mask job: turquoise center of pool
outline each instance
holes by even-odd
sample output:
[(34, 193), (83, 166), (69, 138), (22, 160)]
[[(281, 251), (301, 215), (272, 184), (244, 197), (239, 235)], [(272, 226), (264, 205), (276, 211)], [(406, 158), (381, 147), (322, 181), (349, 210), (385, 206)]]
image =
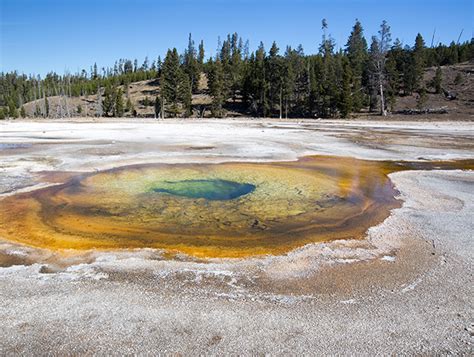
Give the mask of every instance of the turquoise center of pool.
[(162, 182), (151, 189), (152, 191), (160, 193), (165, 193), (178, 196), (197, 199), (201, 198), (209, 200), (231, 200), (253, 192), (257, 186), (247, 183), (242, 183), (231, 181), (218, 179), (206, 180), (199, 180), (167, 181)]

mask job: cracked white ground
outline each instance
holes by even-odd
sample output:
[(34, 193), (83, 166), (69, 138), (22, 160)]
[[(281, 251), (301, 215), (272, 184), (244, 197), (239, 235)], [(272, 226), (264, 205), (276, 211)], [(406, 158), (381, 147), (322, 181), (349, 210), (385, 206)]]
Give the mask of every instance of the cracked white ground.
[[(0, 354), (42, 354), (117, 353), (250, 354), (386, 354), (399, 353), (446, 354), (471, 354), (473, 337), (474, 173), (470, 171), (400, 171), (390, 175), (404, 204), (378, 226), (370, 228), (364, 241), (342, 241), (304, 246), (285, 255), (235, 260), (215, 259), (203, 262), (187, 258), (166, 260), (160, 251), (148, 249), (105, 253), (89, 252), (79, 257), (61, 258), (62, 269), (50, 268), (59, 258), (53, 253), (15, 244), (0, 238), (0, 308)], [(312, 121), (293, 122), (258, 120), (107, 121), (95, 123), (85, 120), (81, 122), (0, 122), (0, 196), (38, 188), (39, 171), (93, 171), (131, 164), (162, 162), (166, 163), (293, 160), (306, 155), (332, 155), (374, 160), (438, 160), (474, 158), (474, 124), (467, 122), (434, 123), (412, 122)]]

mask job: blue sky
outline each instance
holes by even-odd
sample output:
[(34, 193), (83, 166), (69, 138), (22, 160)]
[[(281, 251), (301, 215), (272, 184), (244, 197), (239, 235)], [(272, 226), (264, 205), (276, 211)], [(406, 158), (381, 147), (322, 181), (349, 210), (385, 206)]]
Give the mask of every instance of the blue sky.
[(473, 32), (473, 0), (467, 0), (312, 0), (203, 0), (199, 1), (181, 0), (0, 0), (0, 71), (18, 70), (18, 72), (44, 74), (51, 70), (62, 73), (66, 71), (75, 72), (84, 68), (88, 70), (95, 61), (99, 67), (112, 66), (115, 60), (121, 58), (137, 58), (140, 64), (146, 55), (153, 59), (164, 54), (167, 48), (175, 46), (180, 50), (185, 49), (190, 31), (197, 43), (201, 38), (205, 41), (206, 55), (214, 54), (218, 38), (235, 31), (248, 40), (253, 50), (262, 40), (268, 49), (274, 39), (282, 50), (287, 44), (295, 46), (301, 43), (307, 53), (315, 53), (321, 40), (321, 18), (327, 18), (330, 31), (338, 46), (344, 46), (356, 17), (362, 22), (367, 39), (377, 32), (379, 25), (384, 18), (392, 28), (392, 37), (401, 39), (404, 44), (412, 45), (417, 32), (421, 33), (429, 45), (436, 26), (435, 42), (447, 43), (456, 39), (464, 28), (462, 41), (471, 39)]

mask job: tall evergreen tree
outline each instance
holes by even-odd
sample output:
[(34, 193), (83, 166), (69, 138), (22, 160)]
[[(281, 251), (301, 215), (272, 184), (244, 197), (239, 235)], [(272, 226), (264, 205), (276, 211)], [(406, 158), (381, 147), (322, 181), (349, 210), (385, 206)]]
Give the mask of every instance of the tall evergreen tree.
[(287, 73), (290, 77), (289, 81), (292, 88), (292, 93), (290, 96), (288, 106), (290, 112), (292, 116), (304, 116), (307, 102), (309, 86), (308, 87), (309, 78), (307, 62), (305, 58), (304, 51), (302, 45), (299, 45), (296, 50), (287, 49), (287, 55), (284, 57), (288, 58), (289, 63), (288, 64), (289, 68)]
[(107, 85), (104, 92), (104, 99), (102, 103), (102, 107), (104, 115), (107, 116), (112, 115), (114, 110), (115, 100), (115, 90), (111, 85)]
[(10, 99), (9, 104), (8, 102), (8, 107), (9, 117), (12, 118), (18, 118), (18, 111), (16, 107), (16, 105), (13, 99)]
[(178, 99), (182, 105), (183, 113), (185, 117), (190, 117), (192, 113), (192, 89), (190, 80), (187, 74), (182, 70), (178, 70)]
[(336, 70), (336, 65), (334, 57), (334, 53), (335, 43), (331, 36), (327, 34), (328, 22), (323, 18), (322, 23), (323, 36), (320, 48), (320, 54), (322, 57), (322, 79), (321, 77), (322, 93), (321, 107), (320, 109), (321, 113), (324, 117), (333, 116), (336, 114), (337, 108), (337, 85), (336, 80), (337, 78), (335, 70)]
[(438, 66), (436, 70), (435, 75), (431, 83), (431, 84), (434, 89), (436, 94), (440, 94), (442, 91), (442, 71), (441, 67)]
[(92, 78), (95, 79), (99, 78), (98, 77), (98, 68), (96, 63), (94, 63), (92, 74)]
[(181, 111), (180, 104), (185, 116), (191, 115), (191, 108), (192, 92), (190, 80), (188, 75), (183, 68), (180, 67), (179, 55), (175, 47), (173, 50), (168, 50), (165, 60), (164, 60), (161, 72), (161, 101), (163, 109), (163, 115), (167, 110), (172, 116), (176, 117)]
[(295, 90), (295, 84), (296, 78), (295, 73), (295, 69), (291, 60), (294, 55), (294, 51), (292, 50), (290, 46), (287, 46), (284, 57), (283, 94), (284, 101), (283, 105), (284, 105), (285, 118), (288, 118), (289, 113), (291, 116), (291, 108), (293, 97)]
[(168, 109), (172, 116), (177, 116), (179, 110), (178, 105), (179, 99), (178, 88), (180, 79), (179, 76), (180, 69), (179, 56), (175, 47), (173, 50), (168, 50), (167, 54), (163, 63), (160, 83), (161, 85), (161, 91), (162, 103), (165, 113)]
[(268, 112), (269, 105), (268, 104), (267, 89), (268, 85), (267, 78), (267, 74), (265, 68), (266, 53), (265, 51), (263, 42), (261, 42), (255, 54), (255, 65), (254, 69), (255, 87), (255, 97), (257, 100), (257, 111), (261, 116), (266, 117)]
[(205, 56), (205, 52), (204, 43), (202, 39), (199, 45), (198, 52), (198, 62), (201, 67), (201, 70), (203, 70), (202, 66), (204, 65)]
[(390, 107), (390, 111), (395, 111), (396, 99), (399, 94), (402, 87), (402, 80), (403, 66), (405, 54), (399, 39), (396, 39), (395, 42), (387, 56), (386, 67), (386, 76), (387, 101)]
[(348, 57), (352, 73), (352, 88), (353, 106), (355, 111), (360, 111), (364, 103), (364, 98), (363, 85), (366, 84), (364, 80), (366, 76), (366, 67), (368, 59), (368, 53), (367, 42), (363, 34), (363, 27), (357, 19), (347, 42), (345, 51)]
[(123, 92), (121, 88), (118, 88), (114, 94), (114, 98), (115, 100), (113, 109), (113, 113), (114, 117), (123, 117), (124, 113), (124, 111)]
[(282, 116), (283, 86), (283, 82), (284, 68), (282, 59), (279, 53), (279, 49), (274, 41), (268, 55), (267, 59), (268, 85), (269, 92), (268, 94), (268, 98), (269, 108), (270, 112), (274, 112), (278, 107), (280, 119)]
[(352, 77), (353, 75), (351, 67), (348, 59), (344, 57), (342, 60), (343, 62), (343, 70), (342, 87), (340, 93), (340, 97), (338, 103), (340, 113), (342, 118), (347, 118), (352, 111), (353, 107), (353, 101), (351, 89), (351, 84), (353, 81)]
[(49, 117), (50, 113), (49, 101), (48, 100), (46, 96), (44, 98), (45, 117)]
[(226, 69), (230, 71), (230, 77), (229, 82), (230, 86), (229, 88), (230, 92), (229, 95), (235, 101), (238, 94), (241, 90), (242, 76), (242, 41), (236, 32), (230, 38), (230, 60)]
[(210, 59), (209, 63), (208, 82), (210, 94), (212, 98), (212, 104), (211, 109), (213, 117), (222, 117), (224, 113), (223, 112), (224, 97), (223, 96), (223, 83), (224, 79), (223, 68), (222, 63), (218, 57), (215, 62)]
[(414, 86), (417, 90), (422, 86), (422, 82), (425, 65), (425, 43), (423, 38), (419, 32), (416, 37), (415, 44), (413, 50), (413, 55), (414, 77)]
[(192, 91), (196, 91), (198, 87), (200, 75), (200, 69), (195, 48), (194, 42), (191, 34), (189, 34), (188, 47), (184, 55), (184, 68), (189, 78), (190, 84), (191, 82)]
[(133, 104), (130, 98), (131, 97), (127, 97), (125, 108), (125, 111), (129, 113), (129, 115), (133, 115), (133, 108), (134, 110)]

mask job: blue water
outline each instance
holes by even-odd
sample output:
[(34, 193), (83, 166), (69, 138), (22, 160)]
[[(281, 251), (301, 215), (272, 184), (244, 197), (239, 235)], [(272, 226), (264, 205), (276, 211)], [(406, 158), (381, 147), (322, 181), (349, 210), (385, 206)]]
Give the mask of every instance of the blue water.
[(229, 200), (237, 198), (250, 193), (255, 190), (256, 186), (248, 183), (241, 183), (218, 179), (213, 179), (211, 180), (194, 180), (172, 181), (165, 181), (154, 187), (152, 191), (160, 193), (164, 193), (191, 198), (203, 198), (209, 200)]

